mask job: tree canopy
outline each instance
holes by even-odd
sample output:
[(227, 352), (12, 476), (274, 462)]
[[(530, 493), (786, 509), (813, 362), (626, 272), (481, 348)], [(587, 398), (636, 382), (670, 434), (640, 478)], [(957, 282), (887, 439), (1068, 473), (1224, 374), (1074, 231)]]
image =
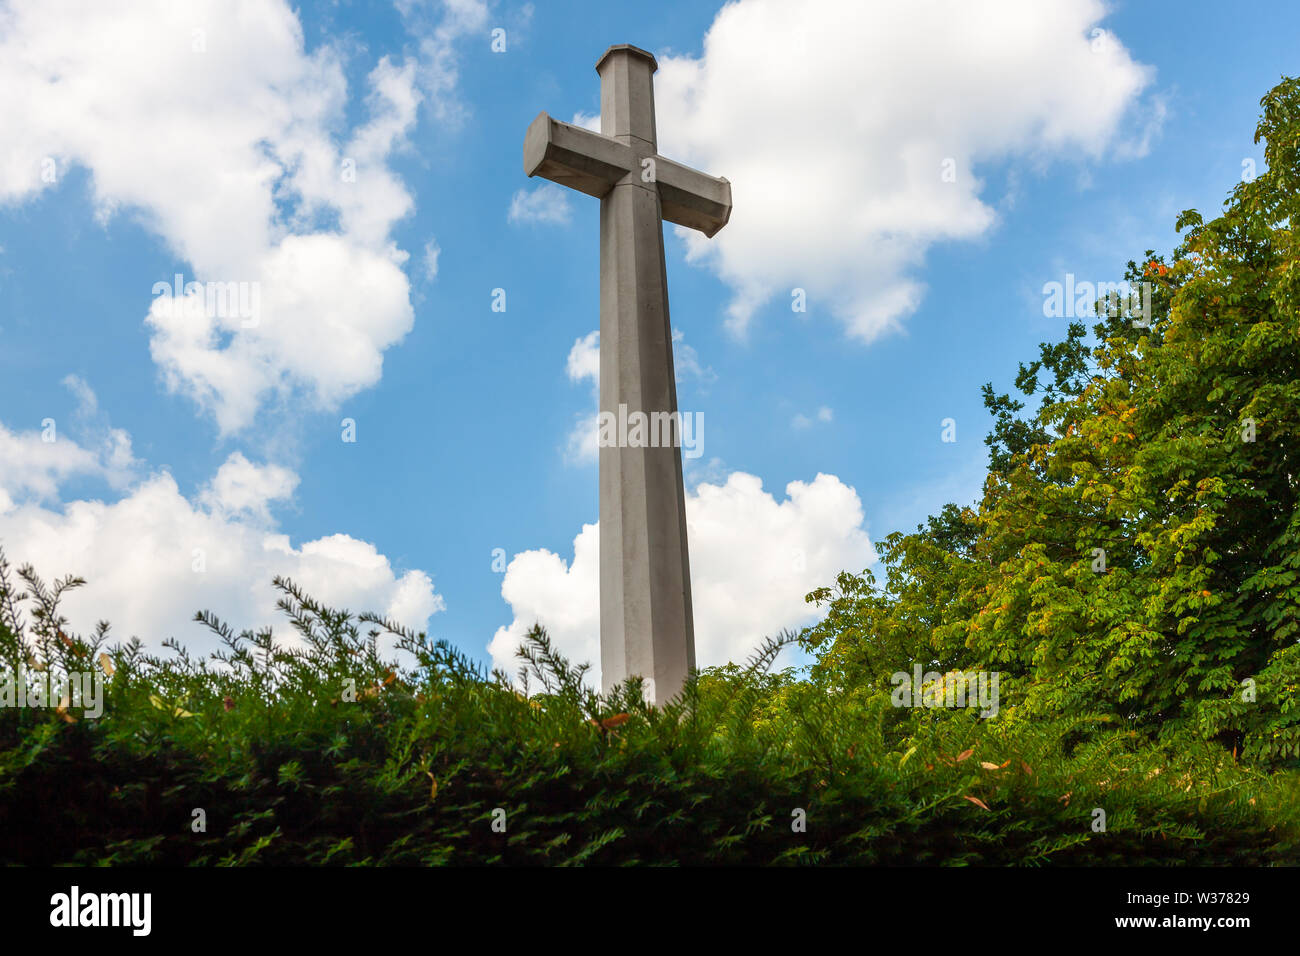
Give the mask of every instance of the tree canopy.
[(843, 576), (809, 598), (829, 606), (829, 617), (805, 636), (808, 647), (823, 652), (816, 672), (843, 686), (879, 693), (893, 673), (921, 662), (926, 668), (999, 671), (1004, 708), (1012, 720), (1083, 714), (1172, 745), (1188, 735), (1213, 738), (1254, 760), (1277, 763), (1300, 756), (1300, 711), (1293, 706), (1300, 677), (1300, 513), (1297, 508), (1300, 432), (1300, 269), (1294, 225), (1300, 206), (1300, 79), (1285, 79), (1264, 97), (1255, 142), (1265, 142), (1266, 171), (1237, 183), (1217, 219), (1187, 209), (1176, 221), (1183, 240), (1167, 260), (1151, 251), (1127, 267), (1129, 284), (1149, 283), (1150, 316), (1101, 299), (1092, 333), (1078, 322), (1015, 376), (1019, 399), (984, 386), (984, 401), (994, 419), (984, 497), (975, 507), (949, 506), (911, 534), (893, 533), (880, 544), (883, 584), (868, 573)]

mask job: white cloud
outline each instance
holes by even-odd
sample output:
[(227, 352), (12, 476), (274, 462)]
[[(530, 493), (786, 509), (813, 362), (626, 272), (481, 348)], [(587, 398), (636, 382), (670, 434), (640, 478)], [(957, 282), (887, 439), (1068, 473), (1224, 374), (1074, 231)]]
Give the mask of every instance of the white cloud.
[(545, 223), (562, 224), (570, 222), (572, 211), (567, 190), (555, 184), (545, 183), (530, 190), (522, 189), (515, 192), (512, 198), (507, 218), (510, 223)]
[(575, 414), (573, 427), (566, 438), (563, 451), (565, 462), (574, 465), (591, 465), (598, 461), (599, 418), (595, 407), (598, 403), (600, 361), (599, 356), (599, 331), (595, 330), (575, 341), (566, 360), (566, 373), (571, 382), (578, 383), (588, 382), (591, 387), (592, 410)]
[(207, 608), (238, 629), (273, 624), (281, 638), (294, 639), (276, 605), (272, 577), (285, 575), (331, 606), (375, 610), (419, 630), (445, 605), (425, 571), (398, 572), (373, 544), (338, 533), (293, 547), (269, 515), (271, 505), (289, 500), (299, 476), (280, 466), (255, 464), (234, 452), (193, 501), (182, 495), (172, 475), (160, 471), (140, 481), (116, 501), (84, 500), (48, 504), (61, 478), (77, 473), (104, 474), (105, 461), (66, 438), (45, 446), (36, 432), (16, 435), (0, 426), (0, 465), (15, 464), (0, 469), (0, 540), (12, 562), (33, 564), (46, 580), (69, 574), (84, 576), (89, 585), (68, 595), (63, 608), (75, 631), (88, 632), (99, 619), (109, 620), (118, 638), (138, 636), (155, 651), (162, 639), (174, 635), (198, 652), (215, 647), (204, 628), (190, 621), (196, 611)]
[(578, 382), (589, 380), (594, 386), (599, 384), (599, 331), (595, 330), (576, 340), (567, 358), (566, 373), (571, 381)]
[(270, 503), (288, 500), (297, 486), (299, 478), (292, 470), (276, 465), (256, 465), (239, 452), (234, 452), (229, 456), (200, 495), (200, 501), (212, 511), (230, 515), (244, 513), (259, 517), (264, 521), (269, 520)]
[[(283, 395), (296, 386), (306, 400), (320, 408), (335, 408), (347, 398), (380, 380), (384, 349), (398, 342), (412, 326), (408, 281), (396, 262), (332, 235), (286, 236), (263, 264), (262, 318), (257, 328), (235, 331), (240, 319), (196, 320), (182, 309), (171, 308), (167, 299), (157, 298), (146, 319), (153, 332), (151, 352), (170, 388), (192, 395), (201, 405), (212, 408), (223, 433), (247, 426), (271, 392)], [(230, 341), (221, 348), (223, 335)]]
[[(660, 144), (663, 154), (732, 181), (735, 208), (729, 224), (713, 241), (681, 228), (691, 259), (708, 263), (734, 289), (727, 325), (741, 333), (764, 302), (803, 287), (813, 308), (823, 303), (853, 337), (866, 342), (891, 329), (918, 306), (924, 290), (916, 276), (928, 249), (936, 242), (977, 238), (987, 233), (997, 221), (975, 172), (979, 164), (1010, 157), (1037, 167), (1058, 156), (1093, 160), (1141, 153), (1159, 121), (1159, 104), (1134, 122), (1139, 97), (1154, 71), (1137, 63), (1112, 33), (1092, 34), (1107, 12), (1101, 0), (1007, 0), (989, 5), (960, 0), (919, 0), (905, 5), (879, 0), (809, 0), (798, 5), (771, 0), (738, 0), (722, 7), (705, 38), (702, 58), (663, 56), (656, 82)], [(1121, 139), (1134, 124), (1143, 127), (1137, 143)], [(956, 181), (944, 181), (945, 161), (949, 161)]]
[(488, 18), (488, 6), (484, 0), (444, 0), (438, 6), (421, 0), (397, 0), (396, 5), (408, 32), (418, 38), (420, 51), (418, 74), (419, 85), (428, 99), (436, 117), (444, 121), (459, 122), (467, 115), (467, 107), (453, 96), (459, 78), (457, 42), (466, 36), (480, 36), (484, 34)]
[(379, 381), (384, 351), (402, 339), (414, 323), (403, 252), (390, 239), (390, 228), (411, 210), (411, 196), (386, 163), (392, 152), (402, 148), (422, 99), (445, 105), (455, 81), (453, 42), (486, 16), (479, 3), (453, 2), (420, 47), (431, 60), (378, 61), (367, 78), (367, 120), (349, 133), (344, 122), (348, 93), (339, 47), (327, 43), (308, 54), (298, 17), (283, 0), (207, 0), (105, 4), (91, 0), (14, 0), (0, 22), (0, 128), (6, 132), (0, 155), (0, 202), (24, 202), (53, 185), (40, 175), (49, 160), (61, 175), (72, 164), (90, 171), (96, 214), (102, 221), (127, 212), (165, 240), (187, 282), (242, 283), (261, 298), (257, 322), (237, 314), (171, 315), (160, 296), (147, 311), (150, 349), (168, 387), (195, 400), (227, 434), (248, 427), (263, 403), (292, 396), (325, 409)]
[[(799, 627), (816, 621), (820, 611), (803, 601), (809, 590), (830, 583), (841, 570), (861, 571), (876, 559), (863, 524), (864, 513), (857, 492), (832, 475), (819, 474), (812, 482), (793, 481), (786, 486), (784, 500), (776, 500), (755, 476), (736, 471), (722, 485), (701, 484), (686, 497), (698, 666), (704, 667), (746, 658), (764, 639), (786, 626)], [(599, 687), (599, 525), (589, 523), (575, 538), (572, 562), (543, 548), (514, 555), (502, 584), (502, 597), (512, 606), (513, 622), (497, 630), (488, 648), (495, 665), (514, 675), (519, 665), (513, 655), (527, 629), (535, 622), (543, 624), (560, 649), (573, 660), (593, 664), (592, 683)]]
[(95, 393), (84, 380), (69, 374), (62, 381), (78, 401), (71, 424), (52, 416), (43, 418), (40, 429), (22, 433), (10, 431), (0, 422), (0, 513), (10, 510), (15, 500), (27, 497), (40, 501), (54, 499), (61, 483), (75, 476), (100, 480), (114, 488), (122, 488), (133, 481), (140, 464), (133, 454), (130, 436), (125, 430), (112, 428), (107, 415), (100, 410)]
[(567, 463), (573, 465), (593, 465), (598, 462), (599, 452), (599, 416), (597, 412), (579, 413), (574, 416), (574, 423), (565, 440), (564, 451), (564, 458)]
[(40, 432), (15, 433), (0, 425), (0, 489), (4, 489), (10, 497), (26, 494), (41, 500), (52, 498), (63, 481), (75, 475), (101, 475), (104, 469), (102, 462), (92, 453), (69, 439), (60, 437), (56, 420), (51, 433), (53, 441), (44, 440)]
[(90, 385), (78, 376), (70, 374), (61, 381), (76, 397), (78, 405), (73, 417), (83, 445), (89, 440), (94, 443), (101, 467), (99, 474), (113, 489), (123, 488), (135, 479), (141, 463), (134, 457), (130, 435), (124, 429), (112, 427), (109, 417), (99, 406), (97, 397)]
[(792, 418), (792, 427), (798, 430), (810, 428), (814, 423), (830, 423), (833, 419), (833, 410), (826, 406), (821, 406), (812, 418), (799, 412)]
[(442, 250), (436, 240), (431, 239), (425, 244), (424, 251), (424, 259), (425, 277), (431, 281), (437, 278), (439, 266), (439, 258)]
[(679, 383), (685, 381), (694, 381), (697, 385), (706, 388), (717, 381), (718, 376), (711, 366), (703, 366), (694, 347), (684, 342), (684, 331), (674, 328), (672, 332), (673, 354), (676, 379)]

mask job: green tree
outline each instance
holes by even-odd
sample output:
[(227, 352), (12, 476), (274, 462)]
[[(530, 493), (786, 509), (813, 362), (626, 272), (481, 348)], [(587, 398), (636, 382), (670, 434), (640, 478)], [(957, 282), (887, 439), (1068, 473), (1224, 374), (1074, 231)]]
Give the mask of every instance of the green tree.
[(804, 637), (809, 647), (822, 649), (819, 672), (838, 683), (879, 690), (889, 674), (919, 661), (939, 668), (1000, 670), (1010, 720), (1085, 715), (1172, 745), (1188, 736), (1211, 737), (1257, 761), (1276, 762), (1300, 756), (1300, 714), (1295, 705), (1300, 675), (1300, 513), (1297, 509), (1300, 443), (1300, 267), (1294, 224), (1300, 211), (1300, 79), (1285, 79), (1264, 97), (1256, 141), (1264, 141), (1267, 171), (1234, 187), (1221, 216), (1208, 222), (1191, 209), (1176, 221), (1184, 240), (1167, 261), (1149, 251), (1141, 264), (1130, 262), (1126, 279), (1151, 287), (1149, 316), (1099, 300), (1091, 341), (1082, 323), (1019, 370), (1015, 387), (1038, 406), (1026, 417), (1026, 402), (984, 387), (985, 403), (994, 417), (989, 472), (979, 508), (948, 507), (913, 534), (892, 534), (881, 545), (884, 586), (868, 575), (847, 575), (809, 598), (829, 606), (828, 618)]

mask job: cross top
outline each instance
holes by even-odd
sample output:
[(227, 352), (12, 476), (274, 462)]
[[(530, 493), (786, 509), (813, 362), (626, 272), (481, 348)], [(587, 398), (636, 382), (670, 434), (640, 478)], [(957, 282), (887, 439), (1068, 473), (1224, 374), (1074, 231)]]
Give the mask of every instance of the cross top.
[(524, 146), (524, 171), (529, 177), (538, 176), (598, 198), (604, 198), (615, 185), (641, 183), (652, 189), (657, 183), (663, 220), (693, 228), (712, 238), (728, 221), (731, 210), (731, 187), (727, 179), (710, 176), (658, 155), (652, 75), (659, 68), (653, 54), (629, 44), (611, 46), (595, 65), (601, 80), (601, 130), (599, 134), (555, 119), (542, 111), (527, 129)]
[[(610, 46), (596, 64), (596, 70), (601, 79), (601, 103), (602, 133), (628, 145), (636, 145), (632, 141), (637, 140), (653, 154), (657, 144), (652, 76), (658, 69), (657, 61), (651, 53), (629, 44)], [(609, 123), (604, 122), (608, 115)]]

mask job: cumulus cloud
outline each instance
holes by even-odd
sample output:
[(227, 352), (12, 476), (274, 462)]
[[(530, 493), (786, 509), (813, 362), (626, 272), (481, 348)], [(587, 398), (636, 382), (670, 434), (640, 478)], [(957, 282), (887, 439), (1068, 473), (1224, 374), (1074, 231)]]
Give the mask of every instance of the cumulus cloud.
[[(379, 380), (384, 351), (402, 339), (414, 323), (403, 252), (390, 239), (390, 228), (411, 210), (412, 198), (386, 161), (403, 144), (422, 100), (446, 97), (455, 80), (453, 41), (487, 15), (478, 3), (454, 2), (420, 47), (434, 61), (380, 59), (366, 78), (366, 120), (348, 133), (345, 116), (349, 96), (340, 50), (327, 43), (308, 53), (297, 14), (282, 0), (208, 0), (106, 4), (90, 0), (14, 0), (0, 19), (0, 121), (6, 142), (0, 162), (0, 202), (22, 202), (58, 185), (69, 165), (88, 169), (98, 218), (128, 213), (160, 236), (177, 258), (185, 300), (205, 307), (183, 310), (173, 295), (141, 289), (152, 354), (168, 387), (195, 400), (227, 434), (248, 427), (262, 403), (291, 396), (327, 409)], [(212, 287), (233, 290), (241, 308), (213, 306)]]
[(512, 198), (507, 217), (510, 223), (542, 223), (561, 224), (571, 221), (572, 211), (567, 190), (555, 184), (546, 183), (531, 189), (521, 189), (515, 192)]
[(15, 433), (0, 423), (0, 489), (7, 493), (10, 503), (16, 495), (29, 495), (39, 500), (55, 497), (60, 483), (75, 475), (101, 475), (105, 468), (97, 456), (68, 439), (59, 440), (57, 421), (49, 420), (50, 424), (38, 432)]
[(238, 629), (275, 625), (278, 637), (295, 640), (276, 608), (272, 577), (285, 575), (331, 605), (376, 610), (419, 630), (445, 605), (428, 574), (417, 569), (399, 572), (373, 544), (339, 533), (293, 546), (271, 517), (271, 508), (289, 501), (299, 479), (295, 473), (278, 465), (254, 463), (236, 451), (192, 500), (184, 496), (172, 476), (163, 470), (137, 481), (116, 501), (87, 500), (57, 501), (60, 483), (71, 476), (109, 477), (110, 452), (84, 448), (65, 436), (46, 443), (38, 432), (14, 433), (0, 425), (0, 543), (13, 561), (33, 564), (46, 579), (72, 574), (87, 578), (89, 585), (68, 595), (63, 609), (75, 631), (88, 632), (101, 618), (110, 621), (118, 638), (137, 636), (155, 651), (162, 639), (175, 635), (196, 652), (215, 647), (204, 628), (190, 622), (195, 612), (206, 607)]
[(21, 433), (12, 431), (0, 423), (0, 513), (9, 509), (16, 498), (26, 497), (36, 500), (49, 500), (56, 497), (60, 485), (72, 477), (99, 479), (113, 488), (121, 488), (132, 481), (140, 465), (133, 453), (131, 439), (126, 431), (112, 427), (108, 417), (99, 407), (97, 397), (89, 385), (78, 376), (69, 375), (62, 381), (78, 402), (71, 423), (49, 417), (42, 420), (40, 429)]
[(594, 406), (598, 403), (599, 371), (599, 331), (595, 330), (576, 340), (566, 360), (566, 374), (572, 383), (590, 383), (593, 409), (576, 414), (573, 426), (565, 440), (564, 456), (566, 463), (578, 465), (597, 463), (598, 457), (599, 418)]
[[(699, 484), (686, 498), (698, 666), (704, 667), (746, 658), (765, 637), (784, 627), (799, 627), (816, 621), (819, 611), (803, 601), (807, 592), (832, 581), (841, 570), (862, 570), (876, 559), (863, 523), (864, 511), (856, 491), (832, 475), (820, 474), (811, 482), (789, 482), (783, 501), (764, 491), (759, 477), (735, 471), (722, 484)], [(501, 594), (511, 607), (513, 622), (498, 629), (488, 647), (494, 664), (512, 674), (519, 668), (514, 653), (530, 625), (540, 622), (566, 656), (594, 665), (590, 680), (599, 687), (599, 524), (586, 524), (574, 540), (572, 561), (543, 548), (517, 553), (507, 567)]]
[[(1107, 11), (1101, 0), (1009, 0), (985, 5), (959, 0), (919, 0), (904, 5), (881, 0), (738, 0), (723, 6), (705, 37), (702, 57), (662, 56), (656, 82), (660, 144), (663, 154), (732, 181), (735, 209), (728, 226), (712, 240), (679, 227), (691, 259), (710, 265), (734, 289), (726, 322), (741, 334), (763, 303), (802, 287), (811, 306), (824, 305), (852, 337), (866, 342), (894, 328), (919, 305), (924, 291), (917, 274), (927, 250), (937, 242), (984, 236), (997, 221), (976, 172), (981, 163), (1010, 158), (1035, 167), (1058, 157), (1097, 159), (1141, 154), (1160, 123), (1159, 104), (1138, 104), (1154, 71), (1134, 61), (1119, 39), (1099, 26)], [(1123, 139), (1126, 128), (1142, 127), (1137, 141)]]
[(256, 465), (239, 452), (234, 452), (226, 460), (200, 495), (200, 501), (212, 511), (230, 515), (244, 513), (269, 521), (269, 508), (272, 503), (289, 500), (298, 483), (298, 476), (288, 468), (272, 464)]
[(594, 330), (574, 342), (566, 361), (566, 373), (570, 381), (577, 382), (590, 381), (594, 386), (599, 384), (599, 330)]
[(291, 547), (288, 536), (185, 499), (168, 473), (151, 476), (118, 502), (75, 500), (58, 509), (32, 504), (13, 506), (0, 517), (0, 537), (14, 557), (33, 564), (47, 577), (69, 573), (88, 578), (88, 586), (70, 595), (64, 609), (75, 630), (86, 631), (99, 619), (108, 619), (119, 637), (138, 636), (156, 650), (159, 640), (176, 635), (196, 651), (213, 649), (203, 629), (187, 622), (197, 610), (208, 608), (238, 628), (272, 625), (285, 629), (270, 581), (276, 574), (288, 576), (334, 606), (375, 609), (420, 629), (444, 604), (426, 573), (414, 570), (399, 574), (373, 544), (339, 534)]

